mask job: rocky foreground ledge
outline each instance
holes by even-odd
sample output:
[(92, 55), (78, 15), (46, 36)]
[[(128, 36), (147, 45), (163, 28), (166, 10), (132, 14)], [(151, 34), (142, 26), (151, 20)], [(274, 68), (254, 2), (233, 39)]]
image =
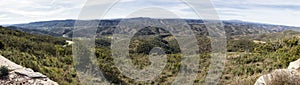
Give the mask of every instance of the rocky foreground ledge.
[(0, 79), (0, 85), (58, 85), (58, 83), (51, 80), (46, 76), (38, 72), (34, 72), (32, 69), (23, 67), (11, 61), (0, 55), (0, 66), (7, 66), (10, 71), (8, 77), (4, 79)]
[(255, 84), (256, 85), (300, 85), (300, 59), (299, 59), (295, 61), (290, 63), (287, 69), (277, 69), (271, 73), (264, 75), (260, 76), (257, 80)]

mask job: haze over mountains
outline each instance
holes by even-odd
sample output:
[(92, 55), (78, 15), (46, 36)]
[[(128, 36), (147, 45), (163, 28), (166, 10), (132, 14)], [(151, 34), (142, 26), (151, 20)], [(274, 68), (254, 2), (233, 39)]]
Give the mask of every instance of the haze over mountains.
[[(127, 19), (121, 19), (101, 20), (57, 20), (49, 21), (33, 22), (25, 24), (16, 24), (8, 26), (7, 27), (11, 29), (24, 31), (25, 32), (36, 34), (42, 34), (61, 37), (71, 37), (74, 30), (74, 24), (78, 21), (84, 22), (86, 23), (82, 26), (90, 26), (90, 24), (88, 23), (95, 21), (99, 22), (100, 21), (97, 32), (97, 35), (104, 35), (104, 36), (113, 34), (114, 30), (121, 20), (127, 21), (125, 20), (141, 19), (139, 20), (148, 19), (157, 20), (161, 21), (166, 20), (185, 20), (188, 25), (190, 25), (191, 29), (193, 30), (195, 34), (200, 35), (208, 35), (208, 33), (205, 25), (202, 20), (188, 19), (163, 19), (143, 18), (129, 18)], [(256, 23), (246, 22), (235, 20), (230, 20), (226, 21), (222, 21), (224, 25), (225, 29), (227, 35), (238, 35), (251, 34), (266, 33), (279, 32), (284, 30), (297, 29), (297, 27), (285, 26), (279, 25), (275, 25)], [(155, 27), (149, 27), (151, 28), (141, 30), (142, 34), (149, 34), (166, 33), (167, 31), (161, 28)]]

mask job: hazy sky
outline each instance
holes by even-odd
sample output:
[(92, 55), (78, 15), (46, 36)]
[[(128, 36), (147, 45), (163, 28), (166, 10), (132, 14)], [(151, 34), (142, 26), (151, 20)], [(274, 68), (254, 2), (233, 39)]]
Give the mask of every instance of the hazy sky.
[[(300, 26), (300, 0), (211, 0), (213, 4), (219, 15), (220, 19), (225, 20), (240, 20), (244, 21), (264, 23), (295, 26)], [(10, 24), (25, 23), (37, 21), (57, 20), (72, 19), (77, 19), (82, 7), (85, 6), (89, 6), (93, 10), (101, 9), (101, 5), (110, 4), (115, 3), (110, 0), (92, 0), (95, 1), (91, 4), (85, 4), (86, 0), (1, 0), (0, 11), (0, 24)], [(148, 14), (158, 16), (163, 18), (167, 18), (170, 16), (164, 15), (164, 11), (158, 11), (155, 9), (147, 9), (147, 7), (157, 7), (165, 9), (172, 12), (177, 15), (181, 18), (197, 18), (197, 17), (191, 8), (179, 0), (178, 1), (174, 0), (120, 0), (122, 1), (116, 4), (107, 12), (107, 16), (103, 17), (108, 19), (115, 18), (126, 18), (130, 14), (135, 11), (145, 9), (149, 11), (144, 13), (139, 15), (148, 15)], [(137, 17), (138, 15), (136, 15), (131, 17)], [(155, 14), (151, 12), (152, 10)]]

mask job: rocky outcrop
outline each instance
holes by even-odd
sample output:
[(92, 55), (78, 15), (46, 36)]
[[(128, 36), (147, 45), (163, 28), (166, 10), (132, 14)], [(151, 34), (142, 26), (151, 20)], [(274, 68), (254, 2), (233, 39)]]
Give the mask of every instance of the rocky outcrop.
[(300, 71), (300, 59), (299, 59), (295, 61), (290, 63), (288, 67), (288, 69), (294, 69), (298, 71), (299, 73)]
[(269, 74), (263, 75), (259, 77), (255, 83), (255, 85), (300, 85), (300, 59), (299, 59), (295, 61), (290, 63), (287, 69), (278, 69)]
[(0, 55), (0, 66), (7, 66), (10, 71), (8, 76), (7, 77), (7, 78), (0, 79), (0, 85), (57, 85), (59, 84), (51, 80), (46, 76), (38, 72), (34, 72), (32, 69), (23, 67), (13, 62), (12, 62), (4, 57)]

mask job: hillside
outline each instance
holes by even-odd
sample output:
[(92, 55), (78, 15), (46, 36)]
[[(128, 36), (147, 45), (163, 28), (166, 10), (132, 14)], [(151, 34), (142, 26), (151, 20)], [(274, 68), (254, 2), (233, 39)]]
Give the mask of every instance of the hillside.
[[(55, 21), (48, 21), (34, 22), (26, 24), (17, 24), (9, 26), (8, 28), (12, 29), (19, 30), (30, 33), (39, 34), (44, 34), (54, 36), (58, 36), (71, 37), (72, 33), (74, 29), (74, 24), (75, 24), (77, 20), (54, 20)], [(251, 34), (266, 33), (279, 32), (288, 29), (296, 28), (294, 27), (285, 26), (277, 25), (272, 25), (266, 24), (254, 23), (239, 21), (223, 21), (225, 29), (226, 32), (228, 36), (237, 35)], [(85, 23), (85, 24), (81, 26), (90, 26), (90, 22), (94, 21), (99, 22), (99, 24), (97, 32), (98, 35), (110, 35), (114, 32), (115, 28), (119, 23), (120, 21), (135, 20), (151, 19), (152, 18), (129, 18), (127, 19), (122, 19), (102, 20), (78, 20), (79, 21)], [(183, 20), (187, 22), (195, 33), (195, 34), (200, 35), (208, 35), (206, 27), (202, 20), (184, 19), (152, 19), (154, 20), (162, 21), (165, 20), (171, 20), (176, 21)], [(149, 34), (154, 33), (158, 34), (161, 33), (165, 33), (166, 31), (161, 28), (148, 28), (148, 30), (144, 30), (144, 34)], [(157, 31), (157, 29), (161, 29), (161, 31)]]
[[(294, 61), (300, 58), (300, 50), (299, 37), (300, 33), (293, 31), (285, 31), (281, 32), (257, 34), (233, 36), (228, 38), (227, 55), (227, 61), (219, 84), (222, 85), (226, 84), (237, 85), (243, 84), (246, 85), (253, 84), (259, 76), (270, 72), (276, 69), (286, 68), (290, 62)], [(66, 46), (66, 40), (71, 40), (67, 38), (52, 37), (45, 35), (28, 34), (20, 31), (12, 30), (2, 27), (0, 27), (0, 54), (14, 62), (25, 67), (31, 68), (35, 71), (42, 73), (49, 77), (50, 79), (63, 85), (73, 85), (80, 84), (80, 82), (74, 68), (74, 64), (72, 56), (72, 51), (71, 46)], [(95, 55), (97, 56), (97, 63), (107, 80), (114, 84), (171, 84), (179, 71), (181, 57), (179, 48), (175, 38), (171, 36), (156, 35), (158, 36), (148, 36), (149, 38), (134, 36), (134, 37), (130, 45), (130, 56), (132, 59), (134, 64), (139, 68), (143, 68), (150, 65), (150, 62), (147, 56), (152, 47), (161, 47), (166, 51), (168, 62), (165, 68), (155, 81), (137, 82), (121, 74), (114, 64), (110, 49), (111, 39), (109, 38), (97, 38), (96, 41)], [(200, 60), (200, 70), (198, 74), (197, 80), (193, 81), (197, 84), (201, 84), (204, 83), (210, 61), (210, 39), (205, 36), (196, 36), (201, 53), (199, 56)], [(142, 30), (140, 35), (146, 35)], [(283, 36), (277, 39), (276, 36)], [(254, 40), (261, 41), (256, 43)], [(151, 33), (151, 35), (155, 35), (155, 33)], [(152, 27), (156, 29), (158, 28)]]
[(71, 84), (73, 85), (78, 84), (79, 80), (77, 78), (76, 73), (73, 67), (72, 56), (72, 51), (70, 46), (64, 47), (65, 43), (66, 45), (66, 40), (70, 40), (69, 39), (63, 38), (57, 38), (49, 36), (42, 35), (38, 35), (30, 34), (19, 31), (12, 30), (2, 27), (0, 27), (0, 55), (4, 56), (15, 63), (24, 67), (31, 68), (33, 71), (42, 73), (48, 77), (52, 80), (59, 83), (59, 84), (66, 85)]

